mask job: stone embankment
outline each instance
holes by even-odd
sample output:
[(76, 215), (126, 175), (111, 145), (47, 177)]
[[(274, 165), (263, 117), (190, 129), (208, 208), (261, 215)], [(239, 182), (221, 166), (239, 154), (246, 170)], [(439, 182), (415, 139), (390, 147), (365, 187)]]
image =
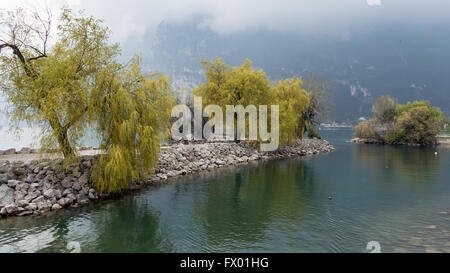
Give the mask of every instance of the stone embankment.
[(384, 141), (380, 139), (376, 139), (358, 138), (354, 138), (348, 141), (348, 142), (360, 144), (384, 144)]
[[(0, 217), (15, 216), (39, 215), (47, 212), (59, 210), (66, 207), (75, 207), (89, 203), (93, 201), (110, 197), (96, 192), (90, 180), (91, 168), (95, 160), (95, 156), (83, 156), (74, 164), (64, 167), (61, 159), (41, 160), (25, 160), (19, 161), (7, 160), (0, 155)], [(321, 140), (304, 140), (297, 142), (290, 146), (284, 147), (275, 152), (260, 152), (249, 147), (245, 144), (227, 143), (179, 144), (162, 147), (157, 168), (154, 175), (149, 176), (147, 183), (137, 182), (130, 186), (130, 190), (142, 188), (148, 185), (165, 183), (169, 178), (196, 173), (226, 166), (245, 164), (252, 161), (278, 159), (315, 155), (331, 152), (335, 149), (328, 142)]]
[[(418, 146), (416, 147), (425, 146), (434, 146), (439, 145), (446, 146), (450, 146), (450, 140), (446, 139), (440, 139), (438, 138), (436, 142), (437, 143), (402, 143), (390, 144), (391, 145), (396, 145), (401, 146), (399, 145), (408, 146)], [(358, 138), (354, 138), (348, 141), (348, 142), (360, 144), (389, 144), (384, 141), (385, 140), (380, 139), (376, 139)]]

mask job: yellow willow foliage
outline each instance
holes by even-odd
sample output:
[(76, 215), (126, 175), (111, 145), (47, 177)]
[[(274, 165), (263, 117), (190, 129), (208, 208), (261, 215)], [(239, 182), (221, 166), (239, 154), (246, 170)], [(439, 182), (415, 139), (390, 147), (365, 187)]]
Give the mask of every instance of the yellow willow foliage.
[(304, 129), (302, 118), (305, 111), (309, 106), (311, 99), (307, 91), (301, 88), (302, 82), (301, 78), (295, 77), (279, 81), (273, 88), (273, 100), (272, 104), (279, 105), (280, 121), (280, 144), (291, 144), (298, 139), (303, 137)]
[[(254, 105), (258, 108), (259, 105), (268, 105), (270, 101), (271, 84), (267, 76), (263, 70), (256, 71), (252, 67), (252, 62), (247, 58), (241, 66), (234, 67), (230, 67), (223, 62), (221, 58), (216, 58), (215, 61), (209, 63), (203, 59), (201, 62), (204, 67), (206, 79), (205, 83), (200, 84), (197, 88), (193, 90), (193, 94), (203, 98), (203, 105), (219, 105), (225, 113), (227, 104), (234, 106), (241, 105), (245, 107), (250, 105)], [(248, 138), (249, 130), (249, 117), (246, 116), (246, 135)], [(236, 119), (235, 121), (235, 129), (236, 127)]]
[[(273, 88), (267, 76), (262, 70), (256, 71), (252, 69), (252, 62), (246, 59), (242, 65), (238, 67), (229, 67), (223, 62), (221, 58), (217, 58), (216, 60), (210, 63), (206, 61), (202, 61), (205, 70), (206, 82), (201, 84), (193, 91), (194, 95), (203, 97), (203, 104), (208, 105), (212, 104), (220, 106), (225, 110), (225, 105), (242, 105), (245, 107), (249, 105), (254, 105), (258, 108), (259, 105), (279, 105), (280, 113), (280, 144), (290, 144), (299, 138), (302, 138), (304, 133), (304, 114), (311, 102), (311, 97), (309, 93), (301, 87), (303, 83), (301, 78), (295, 77), (279, 81)], [(268, 118), (270, 122), (270, 112)], [(246, 124), (248, 129), (248, 120)]]
[(131, 64), (130, 69), (124, 70), (120, 78), (106, 79), (107, 84), (112, 82), (111, 88), (101, 95), (110, 98), (106, 100), (101, 100), (96, 104), (98, 129), (102, 141), (102, 148), (106, 151), (105, 155), (101, 156), (92, 173), (93, 184), (99, 192), (118, 193), (128, 186), (130, 182), (138, 180), (146, 180), (148, 175), (152, 170), (158, 158), (161, 138), (167, 137), (169, 132), (169, 122), (171, 107), (174, 103), (172, 96), (168, 77), (159, 75), (148, 77), (142, 73), (139, 57)]
[(197, 96), (201, 96), (203, 99), (203, 104), (208, 105), (217, 105), (222, 106), (227, 105), (225, 85), (228, 80), (229, 76), (229, 67), (223, 62), (221, 58), (217, 58), (214, 62), (209, 63), (202, 59), (201, 63), (205, 69), (206, 83), (201, 83), (198, 87), (193, 90), (193, 94)]
[(84, 135), (90, 122), (88, 112), (92, 104), (97, 98), (92, 96), (92, 90), (97, 88), (97, 75), (113, 66), (117, 66), (116, 58), (119, 54), (118, 44), (108, 44), (110, 32), (107, 28), (102, 26), (100, 21), (90, 17), (77, 17), (69, 10), (63, 10), (60, 20), (58, 39), (55, 44), (48, 52), (37, 54), (38, 49), (34, 49), (34, 41), (25, 40), (21, 42), (15, 37), (33, 37), (27, 34), (38, 26), (21, 25), (11, 30), (15, 34), (7, 44), (15, 48), (7, 52), (8, 47), (1, 51), (0, 62), (1, 88), (5, 95), (9, 104), (7, 111), (13, 125), (18, 129), (21, 122), (27, 122), (29, 126), (36, 126), (42, 129), (41, 142), (43, 149), (54, 150), (61, 153), (67, 158), (75, 155), (73, 149)]
[(203, 97), (203, 105), (217, 105), (221, 107), (225, 110), (226, 105), (241, 105), (245, 106), (252, 105), (267, 105), (270, 100), (270, 94), (271, 84), (263, 70), (253, 70), (251, 61), (246, 59), (242, 65), (238, 67), (230, 67), (225, 64), (220, 57), (213, 62), (209, 63), (207, 61), (201, 60), (205, 70), (206, 82), (201, 84), (193, 91), (194, 95)]
[[(8, 113), (16, 129), (22, 122), (26, 122), (31, 126), (37, 126), (42, 129), (41, 140), (42, 148), (63, 154), (66, 159), (75, 159), (75, 148), (88, 130), (97, 130), (105, 154), (100, 157), (98, 163), (93, 170), (92, 178), (97, 189), (101, 192), (119, 192), (135, 179), (147, 180), (146, 175), (152, 171), (157, 159), (161, 139), (167, 135), (171, 108), (173, 101), (168, 77), (159, 74), (147, 75), (142, 72), (139, 58), (134, 59), (130, 65), (125, 67), (117, 61), (120, 51), (118, 44), (109, 44), (110, 30), (94, 18), (76, 14), (68, 9), (63, 9), (58, 28), (58, 38), (52, 48), (47, 48), (45, 40), (48, 34), (40, 32), (33, 36), (41, 23), (38, 19), (37, 25), (20, 24), (24, 15), (20, 9), (15, 13), (10, 13), (10, 18), (0, 18), (0, 26), (11, 31), (10, 40), (0, 42), (0, 84), (8, 102)], [(37, 46), (43, 38), (44, 46)], [(18, 22), (18, 26), (7, 22)]]

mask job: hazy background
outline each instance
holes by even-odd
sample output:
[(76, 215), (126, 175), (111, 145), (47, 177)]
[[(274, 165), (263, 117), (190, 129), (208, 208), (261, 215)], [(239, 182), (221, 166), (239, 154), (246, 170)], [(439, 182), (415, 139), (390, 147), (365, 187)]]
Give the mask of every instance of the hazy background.
[[(87, 13), (103, 19), (113, 32), (112, 40), (122, 43), (123, 60), (127, 61), (136, 53), (142, 54), (147, 69), (160, 70), (170, 75), (174, 87), (190, 89), (203, 79), (200, 57), (211, 59), (222, 56), (229, 65), (240, 65), (246, 57), (254, 62), (255, 68), (262, 68), (273, 81), (294, 75), (303, 76), (312, 71), (334, 82), (333, 99), (334, 107), (330, 117), (331, 121), (354, 123), (361, 117), (368, 117), (374, 100), (381, 95), (390, 94), (399, 99), (402, 104), (409, 100), (427, 99), (450, 115), (450, 68), (450, 0), (421, 0), (336, 0), (226, 1), (196, 0), (151, 1), (137, 0), (120, 1), (102, 0), (47, 0), (47, 4), (53, 9), (55, 18), (59, 8), (64, 5), (77, 9), (85, 9)], [(0, 0), (1, 8), (11, 8), (22, 3), (31, 3), (35, 1), (10, 1)], [(2, 118), (0, 122), (4, 127), (6, 119)]]

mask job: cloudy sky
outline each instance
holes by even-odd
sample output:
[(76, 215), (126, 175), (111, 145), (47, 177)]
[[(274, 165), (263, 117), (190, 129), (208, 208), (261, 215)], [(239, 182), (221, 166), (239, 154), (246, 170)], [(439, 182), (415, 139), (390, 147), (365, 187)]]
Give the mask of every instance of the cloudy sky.
[[(199, 26), (208, 28), (222, 35), (256, 29), (266, 29), (276, 31), (285, 31), (301, 33), (305, 32), (346, 36), (346, 32), (350, 33), (357, 28), (364, 28), (373, 24), (382, 24), (380, 29), (401, 24), (406, 25), (412, 29), (427, 24), (433, 26), (450, 26), (450, 0), (444, 0), (0, 0), (0, 9), (12, 9), (18, 6), (36, 5), (36, 3), (47, 4), (52, 10), (55, 18), (62, 6), (66, 5), (75, 10), (85, 10), (89, 14), (104, 20), (113, 32), (113, 40), (124, 43), (130, 38), (134, 40), (152, 33), (162, 21), (181, 24), (193, 18), (201, 18)], [(0, 139), (6, 139), (11, 142), (0, 143), (0, 148), (20, 147), (32, 140), (23, 140), (33, 134), (28, 131), (23, 134), (20, 141), (10, 137), (6, 130), (6, 120), (1, 112), (2, 100), (0, 96)]]
[(131, 36), (138, 37), (149, 31), (151, 32), (163, 20), (180, 23), (195, 16), (204, 18), (199, 27), (207, 27), (221, 34), (225, 34), (256, 28), (264, 28), (272, 30), (321, 32), (322, 31), (335, 32), (344, 31), (355, 26), (386, 21), (409, 23), (414, 24), (447, 22), (450, 11), (450, 1), (446, 0), (305, 0), (182, 0), (55, 0), (0, 0), (0, 7), (9, 9), (19, 5), (36, 2), (45, 2), (56, 12), (62, 5), (67, 5), (74, 9), (85, 9), (88, 13), (104, 20), (113, 31), (115, 40), (122, 42)]

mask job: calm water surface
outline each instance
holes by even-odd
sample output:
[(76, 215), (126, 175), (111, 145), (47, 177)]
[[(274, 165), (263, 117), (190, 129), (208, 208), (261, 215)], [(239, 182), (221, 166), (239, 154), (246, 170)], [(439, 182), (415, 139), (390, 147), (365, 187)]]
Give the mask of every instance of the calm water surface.
[(14, 218), (0, 220), (0, 252), (68, 252), (66, 246), (70, 241), (80, 242), (81, 252), (368, 252), (366, 248), (368, 241), (379, 241), (383, 252), (450, 252), (450, 148), (421, 148), (357, 145), (344, 142), (351, 137), (351, 131), (322, 131), (323, 136), (336, 146), (337, 150), (330, 154), (304, 159), (277, 161), (223, 169), (199, 175), (181, 178), (168, 185), (144, 191), (139, 194), (75, 209), (64, 210), (43, 217)]

